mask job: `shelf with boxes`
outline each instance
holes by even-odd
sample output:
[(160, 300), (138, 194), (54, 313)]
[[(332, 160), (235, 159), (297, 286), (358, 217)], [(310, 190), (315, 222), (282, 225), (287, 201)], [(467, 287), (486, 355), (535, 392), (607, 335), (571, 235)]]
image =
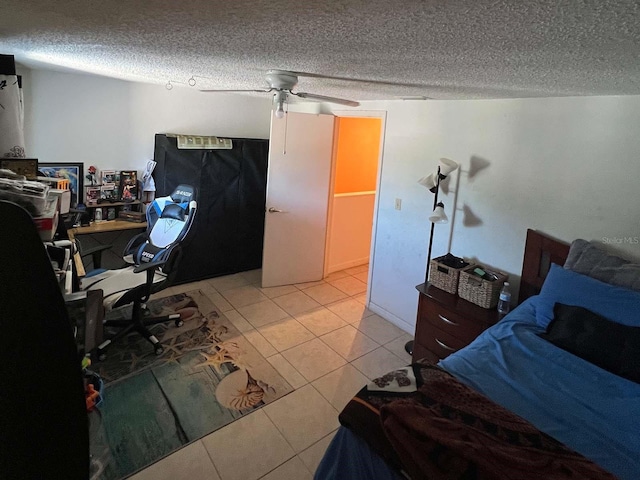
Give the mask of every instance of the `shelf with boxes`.
[(86, 209), (89, 214), (89, 218), (94, 222), (103, 222), (113, 220), (123, 220), (137, 223), (141, 223), (145, 221), (144, 206), (140, 200), (135, 200), (130, 202), (110, 202), (106, 201), (93, 204), (87, 204)]
[[(91, 183), (84, 186), (84, 193), (85, 205), (90, 220), (97, 223), (114, 220), (123, 220), (138, 223), (142, 223), (145, 219), (143, 203), (139, 199), (140, 188), (136, 170), (130, 170), (102, 170), (98, 178), (96, 167), (89, 167), (89, 173), (86, 177)], [(100, 181), (96, 183), (96, 176)]]

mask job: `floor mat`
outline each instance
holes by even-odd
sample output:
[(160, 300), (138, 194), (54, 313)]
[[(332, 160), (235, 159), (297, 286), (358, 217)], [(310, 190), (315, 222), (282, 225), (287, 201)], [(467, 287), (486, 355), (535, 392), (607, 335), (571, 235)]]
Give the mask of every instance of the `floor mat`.
[[(196, 290), (148, 302), (148, 307), (153, 315), (176, 312), (183, 314), (184, 326), (176, 328), (172, 322), (154, 327), (153, 331), (166, 349), (158, 358), (149, 343), (134, 333), (109, 348), (107, 359), (90, 367), (102, 377), (106, 384), (101, 405), (90, 414), (90, 430), (92, 479), (109, 480), (119, 479), (147, 466), (183, 446), (294, 390), (213, 304), (203, 292)], [(127, 316), (126, 310), (109, 315)]]

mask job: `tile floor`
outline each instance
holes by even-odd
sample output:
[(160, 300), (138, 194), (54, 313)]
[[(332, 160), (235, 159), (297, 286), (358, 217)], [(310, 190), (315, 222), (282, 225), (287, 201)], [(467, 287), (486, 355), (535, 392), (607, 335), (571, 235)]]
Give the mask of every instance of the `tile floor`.
[(410, 357), (404, 350), (404, 344), (413, 337), (364, 307), (368, 266), (364, 265), (331, 274), (323, 281), (269, 288), (260, 288), (261, 271), (256, 270), (173, 287), (157, 295), (164, 296), (200, 288), (296, 390), (291, 393), (187, 446), (131, 477), (135, 480), (189, 479), (228, 480), (310, 480), (338, 426), (338, 414), (351, 397), (371, 379), (410, 362)]

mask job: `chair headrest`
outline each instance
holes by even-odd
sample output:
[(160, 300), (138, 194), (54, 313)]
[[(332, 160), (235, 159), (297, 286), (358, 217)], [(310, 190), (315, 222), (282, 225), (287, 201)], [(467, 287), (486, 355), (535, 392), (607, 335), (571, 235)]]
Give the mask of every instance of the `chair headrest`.
[(170, 195), (173, 202), (178, 203), (184, 203), (184, 202), (188, 203), (194, 199), (195, 189), (189, 185), (181, 184), (176, 188), (174, 192)]
[(186, 213), (184, 209), (181, 205), (177, 203), (167, 204), (162, 211), (160, 218), (166, 218), (175, 219), (180, 221), (184, 221), (185, 217), (185, 213)]

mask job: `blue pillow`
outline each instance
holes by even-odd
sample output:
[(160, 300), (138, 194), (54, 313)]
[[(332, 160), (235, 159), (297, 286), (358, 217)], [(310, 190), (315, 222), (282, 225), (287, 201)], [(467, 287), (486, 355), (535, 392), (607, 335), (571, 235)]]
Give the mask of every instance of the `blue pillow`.
[(541, 327), (546, 328), (554, 317), (554, 305), (558, 303), (583, 307), (620, 324), (631, 326), (640, 326), (640, 292), (634, 291), (604, 283), (587, 276), (565, 269), (553, 263), (551, 269), (546, 278), (536, 304), (536, 321)]

